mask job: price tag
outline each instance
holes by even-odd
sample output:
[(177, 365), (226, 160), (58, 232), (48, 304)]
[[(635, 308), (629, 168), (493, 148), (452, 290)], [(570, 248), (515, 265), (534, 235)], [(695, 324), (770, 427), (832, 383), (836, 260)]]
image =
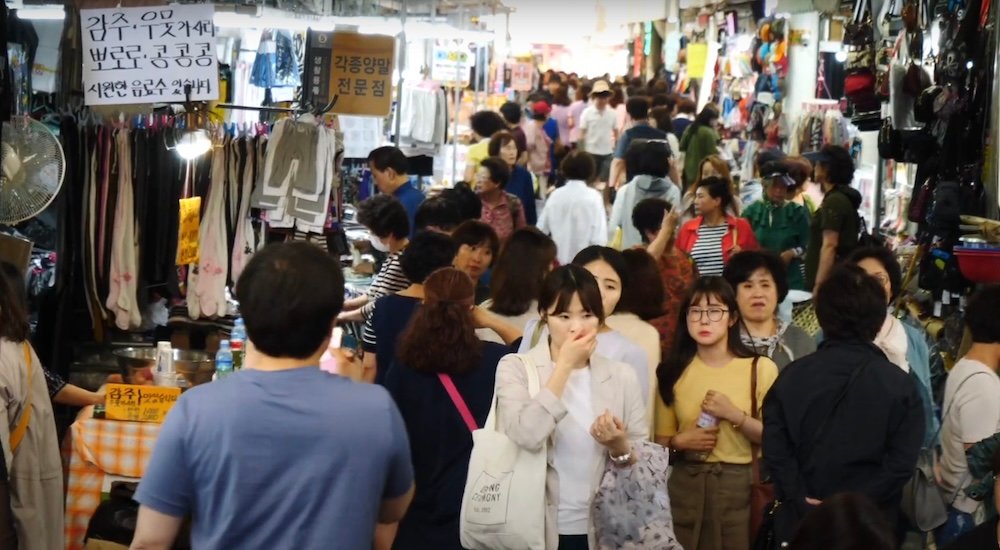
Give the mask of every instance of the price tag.
[(200, 216), (201, 202), (201, 197), (192, 197), (179, 200), (179, 229), (176, 265), (180, 266), (198, 263), (199, 257)]
[(180, 389), (176, 388), (119, 384), (109, 384), (106, 389), (105, 404), (107, 419), (116, 420), (162, 423), (166, 415), (180, 396)]

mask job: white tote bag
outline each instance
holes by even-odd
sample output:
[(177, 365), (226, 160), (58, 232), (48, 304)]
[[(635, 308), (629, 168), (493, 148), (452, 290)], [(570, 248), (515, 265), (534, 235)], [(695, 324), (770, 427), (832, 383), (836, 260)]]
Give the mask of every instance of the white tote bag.
[[(463, 547), (472, 550), (545, 550), (545, 500), (547, 464), (547, 444), (535, 453), (522, 449), (497, 428), (497, 397), (495, 392), (493, 402), (484, 427), (473, 432), (474, 447), (471, 454), (460, 517), (460, 536)], [(517, 355), (526, 370), (529, 395), (534, 396), (540, 391), (538, 372), (532, 361), (523, 355)]]

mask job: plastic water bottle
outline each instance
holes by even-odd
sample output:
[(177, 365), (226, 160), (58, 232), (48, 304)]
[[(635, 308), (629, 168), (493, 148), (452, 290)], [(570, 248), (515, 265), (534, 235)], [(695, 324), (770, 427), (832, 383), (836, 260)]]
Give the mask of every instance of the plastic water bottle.
[(222, 340), (220, 343), (220, 347), (216, 355), (215, 363), (216, 367), (216, 378), (221, 379), (229, 375), (233, 372), (233, 354), (231, 349), (229, 340)]
[(172, 374), (174, 371), (173, 356), (173, 350), (169, 341), (161, 341), (157, 343), (157, 354), (156, 373), (161, 375)]
[[(696, 426), (703, 429), (712, 428), (718, 426), (719, 422), (718, 418), (702, 410), (696, 422)], [(695, 452), (691, 455), (695, 460), (704, 462), (709, 456), (711, 452)]]
[(233, 366), (235, 370), (241, 370), (244, 365), (246, 333), (245, 325), (242, 318), (237, 318), (231, 333), (230, 342), (233, 358)]

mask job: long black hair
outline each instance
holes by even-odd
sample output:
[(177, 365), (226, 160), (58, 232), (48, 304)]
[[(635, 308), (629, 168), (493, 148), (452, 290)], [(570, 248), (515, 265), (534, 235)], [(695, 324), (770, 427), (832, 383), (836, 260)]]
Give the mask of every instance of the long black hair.
[(699, 126), (706, 126), (711, 128), (713, 122), (721, 117), (720, 110), (712, 104), (707, 104), (697, 115), (691, 125), (696, 131)]
[[(698, 345), (689, 332), (687, 326), (687, 313), (689, 308), (706, 297), (715, 299), (728, 309), (730, 320), (739, 319), (739, 311), (734, 290), (724, 278), (717, 276), (699, 278), (689, 290), (679, 310), (680, 319), (677, 325), (677, 333), (670, 353), (660, 364), (657, 369), (657, 376), (660, 394), (666, 405), (672, 405), (675, 399), (674, 386), (697, 354)], [(734, 322), (728, 329), (727, 347), (730, 353), (739, 358), (748, 358), (756, 355), (742, 341), (740, 335), (740, 322)]]

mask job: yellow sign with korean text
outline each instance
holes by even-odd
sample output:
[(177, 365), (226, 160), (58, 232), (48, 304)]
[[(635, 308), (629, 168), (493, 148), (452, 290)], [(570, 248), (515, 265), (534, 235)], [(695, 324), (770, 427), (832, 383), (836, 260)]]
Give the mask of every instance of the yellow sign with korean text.
[(200, 213), (201, 205), (201, 197), (193, 197), (179, 200), (179, 229), (176, 265), (180, 266), (197, 263), (199, 258)]
[(333, 32), (329, 94), (339, 96), (332, 112), (340, 114), (370, 116), (386, 116), (390, 113), (392, 94), (392, 76), (395, 58), (395, 38), (390, 36), (374, 35), (366, 35), (348, 32)]
[(116, 384), (108, 384), (106, 388), (105, 401), (105, 418), (112, 420), (117, 420), (162, 423), (166, 415), (180, 396), (180, 388), (163, 387), (140, 385)]

